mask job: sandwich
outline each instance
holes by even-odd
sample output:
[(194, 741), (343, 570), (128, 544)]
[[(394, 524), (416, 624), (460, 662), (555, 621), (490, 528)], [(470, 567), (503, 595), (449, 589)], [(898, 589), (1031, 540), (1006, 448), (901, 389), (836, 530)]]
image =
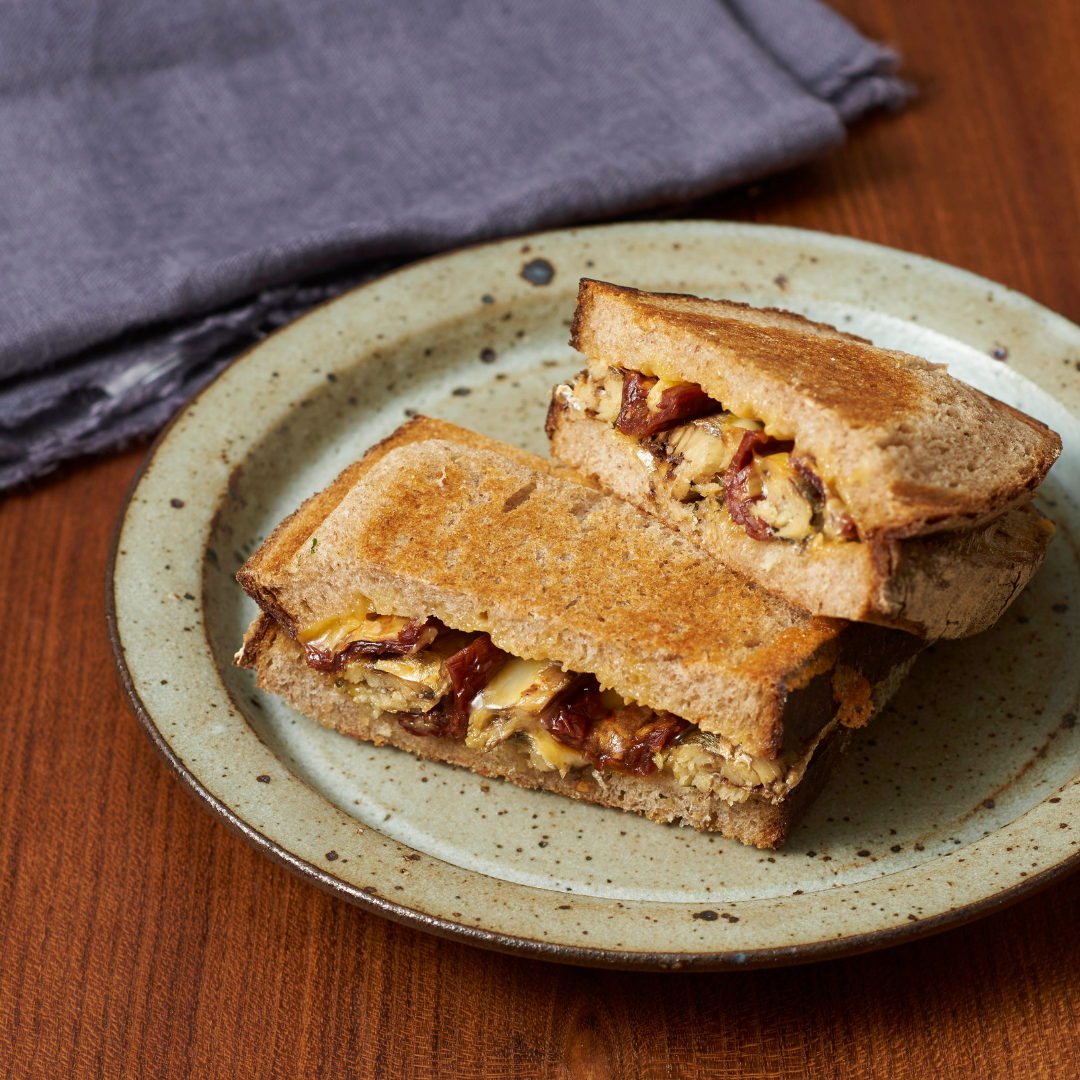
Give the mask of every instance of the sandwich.
[(583, 279), (570, 339), (589, 364), (571, 383), (555, 387), (547, 422), (552, 454), (671, 527), (733, 568), (810, 613), (893, 626), (928, 639), (966, 637), (992, 625), (1035, 572), (1054, 533), (1053, 526), (1029, 502), (1061, 450), (1060, 438), (1045, 425), (951, 377), (944, 366), (892, 350), (788, 312), (690, 296), (651, 293)]
[(276, 528), (236, 576), (259, 607), (236, 662), (255, 671), (259, 685), (314, 720), (355, 737), (585, 801), (637, 812), (659, 822), (681, 822), (769, 849), (779, 845), (830, 774), (851, 734), (883, 706), (913, 662), (922, 642), (900, 631), (807, 615), (714, 560), (686, 539), (564, 466), (440, 421), (417, 417), (371, 450)]

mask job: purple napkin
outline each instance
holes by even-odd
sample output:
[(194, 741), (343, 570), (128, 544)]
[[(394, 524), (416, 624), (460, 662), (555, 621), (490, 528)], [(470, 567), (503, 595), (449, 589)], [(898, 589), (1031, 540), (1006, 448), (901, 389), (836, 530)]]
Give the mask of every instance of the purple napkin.
[(39, 0), (0, 8), (0, 489), (44, 473), (64, 458), (115, 446), (156, 429), (239, 349), (311, 306), (397, 260), (488, 237), (603, 217), (697, 196), (791, 166), (842, 144), (847, 123), (874, 106), (900, 107), (909, 91), (893, 74), (896, 55), (866, 39), (818, 0), (547, 0), (542, 4), (441, 0), (101, 0), (91, 6)]

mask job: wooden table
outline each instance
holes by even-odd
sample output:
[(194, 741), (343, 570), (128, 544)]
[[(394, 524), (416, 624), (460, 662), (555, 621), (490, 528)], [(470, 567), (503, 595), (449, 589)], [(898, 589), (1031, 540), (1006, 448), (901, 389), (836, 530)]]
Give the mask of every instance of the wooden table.
[[(799, 968), (723, 975), (642, 975), (577, 969), (492, 954), (401, 928), (322, 894), (264, 859), (218, 824), (182, 791), (136, 726), (117, 684), (103, 626), (105, 558), (114, 518), (142, 453), (133, 452), (73, 468), (0, 506), (0, 549), (7, 553), (0, 594), (6, 634), (0, 751), (0, 1076), (425, 1077), (1072, 1077), (1080, 1074), (1080, 876), (1064, 881), (1015, 907), (939, 937), (873, 954)], [(923, 95), (899, 117), (879, 117), (858, 127), (846, 149), (825, 161), (694, 207), (697, 214), (804, 226), (861, 237), (943, 259), (1007, 284), (1080, 321), (1080, 3), (1068, 0), (835, 0), (864, 31), (899, 47)]]

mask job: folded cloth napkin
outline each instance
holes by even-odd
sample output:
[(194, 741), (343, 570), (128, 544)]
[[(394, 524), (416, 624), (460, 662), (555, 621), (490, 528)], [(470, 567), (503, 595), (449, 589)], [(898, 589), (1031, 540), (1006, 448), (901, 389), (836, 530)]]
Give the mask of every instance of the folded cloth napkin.
[(598, 218), (700, 195), (790, 166), (840, 145), (848, 122), (875, 106), (899, 107), (909, 91), (893, 74), (897, 59), (816, 0), (560, 0), (524, 5), (501, 0), (103, 0), (87, 5), (38, 0), (0, 9), (0, 489), (40, 474), (65, 457), (105, 449), (154, 430), (242, 346), (377, 269), (370, 260), (406, 257), (488, 237)]

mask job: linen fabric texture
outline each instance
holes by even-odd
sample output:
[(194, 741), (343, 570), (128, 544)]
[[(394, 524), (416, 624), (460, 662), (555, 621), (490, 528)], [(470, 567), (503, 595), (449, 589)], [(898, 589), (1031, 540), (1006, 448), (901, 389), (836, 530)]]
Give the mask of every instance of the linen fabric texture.
[(43, 474), (64, 458), (108, 449), (152, 432), (242, 348), (311, 306), (404, 259), (487, 238), (613, 216), (692, 198), (793, 166), (841, 145), (847, 124), (874, 107), (900, 108), (910, 91), (893, 73), (898, 59), (817, 0), (547, 0), (542, 4), (445, 0), (103, 0), (84, 6), (61, 0), (15, 0), (0, 12), (0, 489)]

